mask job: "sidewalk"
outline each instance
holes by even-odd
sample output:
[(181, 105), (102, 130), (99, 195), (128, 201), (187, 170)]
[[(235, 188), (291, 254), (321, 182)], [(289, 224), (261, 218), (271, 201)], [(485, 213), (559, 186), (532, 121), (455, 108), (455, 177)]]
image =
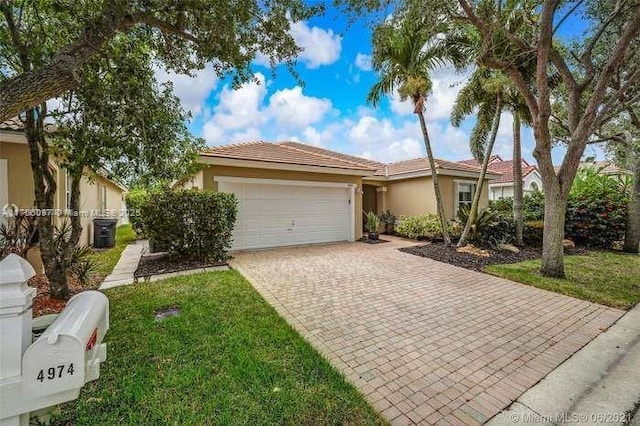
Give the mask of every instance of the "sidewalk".
[(138, 266), (142, 254), (148, 246), (148, 240), (139, 240), (134, 243), (128, 245), (122, 253), (118, 262), (109, 276), (107, 276), (99, 288), (101, 290), (119, 286), (132, 284), (134, 281), (134, 274)]
[[(640, 304), (626, 314), (605, 332), (600, 335), (548, 375), (540, 382), (526, 392), (508, 408), (490, 420), (487, 425), (540, 424), (549, 425), (562, 423), (630, 425), (632, 416), (639, 410), (640, 396)], [(633, 420), (633, 425), (640, 425), (640, 413)]]

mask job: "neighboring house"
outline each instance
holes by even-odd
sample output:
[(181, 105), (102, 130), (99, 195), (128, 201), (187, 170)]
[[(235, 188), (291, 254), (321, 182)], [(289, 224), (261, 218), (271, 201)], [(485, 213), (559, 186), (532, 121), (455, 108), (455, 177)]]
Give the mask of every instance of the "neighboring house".
[[(514, 194), (513, 160), (504, 161), (498, 154), (490, 157), (488, 165), (488, 170), (502, 175), (489, 183), (489, 200), (497, 200), (501, 198), (513, 198)], [(524, 194), (534, 191), (542, 191), (542, 181), (540, 173), (535, 165), (531, 165), (523, 159), (522, 161), (523, 191)], [(460, 161), (459, 163), (478, 167), (482, 166), (475, 159)]]
[[(0, 124), (0, 210), (6, 205), (14, 205), (22, 209), (30, 209), (35, 207), (35, 201), (33, 177), (30, 161), (29, 147), (21, 123), (15, 119)], [(87, 171), (81, 182), (81, 188), (80, 211), (88, 214), (81, 218), (83, 229), (80, 244), (92, 245), (93, 229), (92, 222), (93, 216), (103, 215), (117, 218), (120, 224), (123, 220), (120, 214), (124, 210), (124, 196), (127, 189), (121, 185), (107, 178), (103, 174)], [(59, 166), (53, 157), (50, 161), (50, 167), (54, 171), (57, 187), (57, 191), (54, 203), (54, 209), (64, 210), (69, 208), (70, 191), (70, 179), (64, 169)], [(61, 215), (58, 220), (63, 220), (65, 216)]]
[[(425, 158), (385, 164), (296, 142), (251, 142), (209, 148), (201, 153), (200, 161), (205, 167), (192, 177), (178, 182), (176, 186), (231, 192), (239, 199), (238, 219), (234, 231), (234, 250), (251, 249), (302, 244), (342, 241), (352, 241), (361, 237), (363, 228), (363, 211), (381, 212), (388, 209), (398, 215), (413, 215), (436, 211), (430, 168)], [(460, 204), (471, 203), (479, 174), (477, 167), (437, 159), (437, 170), (447, 219), (453, 220)], [(485, 207), (488, 203), (487, 190), (485, 184), (481, 200)], [(499, 178), (497, 173), (489, 172), (486, 179)]]

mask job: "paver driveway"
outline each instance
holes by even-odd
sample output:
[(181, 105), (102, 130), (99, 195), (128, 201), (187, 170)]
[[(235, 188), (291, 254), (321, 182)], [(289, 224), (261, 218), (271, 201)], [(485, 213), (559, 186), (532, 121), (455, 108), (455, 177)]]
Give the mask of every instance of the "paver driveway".
[(381, 413), (394, 424), (479, 424), (494, 416), (563, 361), (619, 318), (624, 312), (400, 252), (396, 248), (411, 244), (394, 238), (390, 243), (375, 245), (349, 243), (237, 253), (232, 263), (284, 317), (358, 387)]

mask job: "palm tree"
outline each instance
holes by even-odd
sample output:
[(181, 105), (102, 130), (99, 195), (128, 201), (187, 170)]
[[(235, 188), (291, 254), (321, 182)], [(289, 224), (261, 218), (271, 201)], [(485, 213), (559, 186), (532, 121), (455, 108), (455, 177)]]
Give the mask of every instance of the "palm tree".
[(428, 25), (421, 19), (414, 17), (406, 17), (400, 20), (385, 23), (376, 28), (373, 38), (373, 50), (372, 67), (379, 74), (379, 79), (370, 89), (367, 99), (373, 106), (377, 106), (383, 95), (391, 95), (397, 90), (402, 100), (411, 99), (414, 107), (414, 113), (418, 116), (430, 169), (437, 207), (437, 213), (441, 223), (445, 245), (451, 244), (436, 170), (436, 166), (426, 121), (424, 117), (425, 100), (432, 88), (431, 71), (437, 67), (452, 64), (458, 68), (464, 66), (465, 53), (461, 43), (464, 39), (458, 36), (449, 28), (444, 28), (443, 24)]
[(499, 126), (501, 113), (505, 107), (511, 111), (514, 117), (514, 132), (513, 136), (514, 146), (513, 162), (514, 166), (514, 220), (516, 224), (516, 243), (522, 246), (522, 231), (523, 227), (522, 212), (522, 177), (520, 136), (521, 116), (528, 122), (527, 108), (523, 100), (506, 75), (499, 71), (479, 67), (471, 75), (467, 84), (459, 93), (453, 108), (451, 120), (455, 126), (459, 126), (464, 118), (477, 110), (477, 121), (470, 138), (470, 149), (475, 159), (482, 162), (481, 170), (469, 215), (460, 239), (457, 246), (465, 246), (473, 224), (477, 215), (478, 207), (490, 156), (492, 152)]

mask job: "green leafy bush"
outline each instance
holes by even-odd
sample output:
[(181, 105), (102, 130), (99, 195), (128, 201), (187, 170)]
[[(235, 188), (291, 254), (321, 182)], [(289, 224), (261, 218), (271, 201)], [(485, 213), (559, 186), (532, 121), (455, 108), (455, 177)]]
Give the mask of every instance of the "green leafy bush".
[(375, 212), (371, 211), (366, 213), (365, 214), (365, 226), (369, 234), (377, 234), (379, 229), (381, 225), (381, 219), (377, 216)]
[(171, 256), (182, 259), (219, 261), (225, 260), (227, 251), (231, 248), (233, 228), (236, 220), (237, 210), (237, 200), (233, 194), (190, 189), (191, 190), (169, 190), (153, 192), (142, 203), (140, 209), (143, 231), (155, 247), (168, 252)]
[(565, 236), (577, 244), (603, 248), (611, 248), (615, 242), (623, 240), (625, 235), (628, 205), (625, 201), (616, 196), (599, 199), (587, 197), (573, 197), (569, 200), (565, 222)]
[[(543, 220), (544, 216), (544, 194), (539, 191), (533, 191), (526, 194), (523, 198), (523, 217), (524, 221), (534, 221)], [(513, 216), (513, 198), (501, 198), (501, 199), (490, 201), (489, 206), (492, 211), (499, 213), (502, 217)]]
[(438, 238), (442, 237), (442, 229), (438, 215), (431, 213), (426, 213), (421, 215), (407, 217), (403, 216), (400, 217), (400, 223), (396, 226), (395, 230), (399, 235), (414, 239), (427, 238)]
[[(496, 248), (501, 244), (509, 243), (513, 241), (515, 229), (513, 220), (508, 216), (504, 216), (497, 212), (487, 208), (480, 210), (471, 226), (471, 231), (469, 237), (470, 242), (482, 247), (492, 248)], [(459, 210), (457, 215), (462, 227), (464, 227), (468, 219), (470, 211), (470, 206), (464, 204)]]
[(145, 237), (143, 229), (143, 222), (141, 214), (141, 208), (147, 201), (149, 197), (149, 192), (145, 189), (133, 189), (127, 193), (125, 198), (130, 221), (132, 228), (138, 236)]
[(570, 193), (565, 220), (565, 236), (577, 244), (605, 248), (611, 248), (615, 242), (624, 239), (629, 197), (629, 184), (628, 179), (622, 179), (609, 175), (603, 174), (596, 167), (587, 167), (579, 170)]
[(523, 229), (523, 241), (525, 245), (533, 246), (538, 247), (542, 246), (544, 222), (541, 220), (536, 221), (525, 221)]

